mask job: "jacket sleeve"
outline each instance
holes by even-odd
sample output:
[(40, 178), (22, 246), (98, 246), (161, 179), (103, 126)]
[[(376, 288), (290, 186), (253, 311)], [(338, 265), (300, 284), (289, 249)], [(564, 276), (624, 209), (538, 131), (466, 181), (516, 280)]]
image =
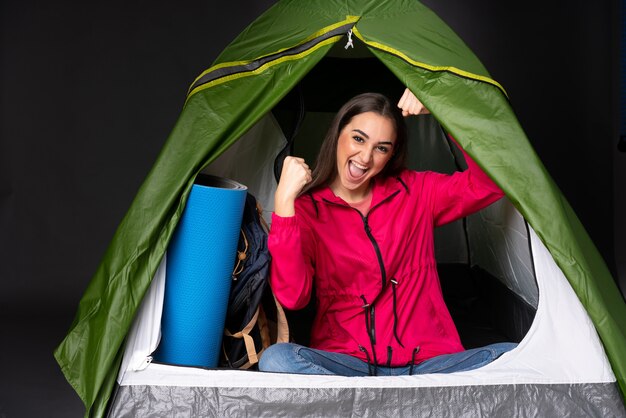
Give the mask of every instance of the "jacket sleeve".
[(287, 309), (300, 309), (306, 306), (310, 300), (311, 295), (314, 270), (314, 258), (315, 250), (314, 237), (309, 227), (302, 224), (297, 214), (291, 217), (283, 217), (273, 214), (271, 227), (268, 239), (268, 247), (272, 258), (270, 274), (270, 285), (278, 301)]
[[(469, 215), (489, 205), (505, 195), (502, 191), (482, 170), (466, 152), (459, 146), (469, 167), (464, 171), (455, 173), (451, 175), (433, 174), (432, 208), (435, 226), (440, 226)], [(454, 139), (450, 138), (456, 143)]]

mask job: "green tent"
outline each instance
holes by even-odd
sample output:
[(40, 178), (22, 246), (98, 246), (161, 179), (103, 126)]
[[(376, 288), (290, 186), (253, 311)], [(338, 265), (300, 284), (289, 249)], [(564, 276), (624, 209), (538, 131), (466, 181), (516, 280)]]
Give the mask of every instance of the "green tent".
[[(65, 376), (84, 402), (88, 415), (103, 416), (116, 381), (124, 352), (123, 345), (137, 311), (165, 254), (195, 177), (273, 110), (333, 49), (345, 60), (376, 57), (401, 84), (410, 88), (431, 111), (437, 121), (478, 163), (505, 192), (509, 201), (532, 229), (569, 283), (594, 325), (622, 395), (626, 395), (626, 306), (606, 266), (577, 217), (537, 157), (516, 118), (502, 86), (492, 79), (481, 63), (460, 39), (430, 10), (414, 0), (375, 1), (282, 0), (244, 30), (218, 58), (214, 64), (193, 82), (180, 117), (112, 240), (103, 260), (81, 300), (75, 319), (66, 337), (54, 353)], [(330, 99), (350, 73), (320, 76), (320, 95)], [(343, 48), (349, 37), (353, 39), (358, 48)]]

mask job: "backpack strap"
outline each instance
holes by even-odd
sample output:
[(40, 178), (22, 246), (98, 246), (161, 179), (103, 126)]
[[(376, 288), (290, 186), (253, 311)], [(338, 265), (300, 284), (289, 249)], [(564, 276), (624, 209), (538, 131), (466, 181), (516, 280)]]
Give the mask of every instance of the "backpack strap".
[[(228, 337), (239, 339), (243, 339), (246, 350), (247, 358), (247, 362), (241, 366), (239, 362), (231, 363), (223, 342), (222, 347), (226, 359), (231, 367), (236, 367), (240, 369), (247, 369), (256, 364), (267, 347), (274, 343), (289, 342), (289, 329), (287, 319), (283, 309), (273, 293), (272, 294), (275, 303), (276, 313), (276, 328), (273, 323), (270, 325), (261, 302), (257, 307), (253, 316), (242, 330), (233, 334), (226, 327), (223, 334)], [(247, 259), (249, 246), (248, 238), (242, 227), (241, 232), (245, 246), (244, 251), (238, 252), (237, 259), (237, 263), (233, 272), (233, 278), (243, 271), (245, 259)], [(263, 217), (263, 211), (260, 202), (256, 201), (256, 210), (262, 228), (267, 233), (270, 229)], [(258, 329), (261, 339), (261, 350), (257, 352), (254, 339), (250, 334), (256, 325)], [(240, 359), (242, 362), (245, 358)]]
[(259, 316), (259, 309), (258, 307), (252, 318), (246, 326), (240, 331), (234, 334), (232, 334), (229, 330), (225, 328), (224, 335), (234, 338), (243, 339), (246, 347), (246, 351), (248, 356), (248, 367), (242, 366), (242, 368), (247, 368), (254, 364), (258, 363), (258, 354), (257, 354), (253, 338), (250, 335), (251, 330), (253, 329), (256, 323)]
[[(282, 306), (278, 301), (272, 292), (272, 296), (275, 302), (277, 318), (277, 336), (276, 343), (289, 342), (289, 328), (287, 319)], [(263, 209), (259, 201), (257, 199), (256, 204), (257, 211), (261, 223), (266, 233), (269, 233), (270, 228), (263, 217)], [(268, 337), (268, 343), (263, 342), (263, 347), (265, 348), (272, 344)], [(264, 312), (261, 312), (264, 320), (267, 325), (267, 320)], [(261, 332), (262, 338), (264, 337), (263, 332)], [(264, 335), (269, 335), (269, 330), (268, 332)]]
[(289, 327), (287, 319), (283, 308), (274, 295), (273, 296), (276, 305), (277, 315), (277, 336), (276, 343), (289, 342)]
[(258, 322), (262, 348), (261, 352), (272, 344), (271, 337), (270, 329), (267, 317), (264, 308), (261, 303), (259, 306), (259, 317)]
[(276, 325), (275, 330), (271, 328), (268, 320), (262, 305), (260, 305), (260, 311), (258, 320), (263, 349), (257, 354), (260, 356), (264, 349), (275, 343), (289, 342), (289, 328), (286, 316), (282, 307), (273, 294), (272, 295), (275, 303), (276, 313)]
[[(234, 334), (225, 328), (224, 335), (234, 338), (243, 339), (246, 349), (248, 360), (245, 364), (238, 367), (241, 369), (247, 369), (256, 364), (257, 364), (265, 349), (274, 343), (278, 343), (289, 342), (289, 328), (287, 319), (284, 310), (274, 295), (272, 295), (276, 306), (276, 317), (277, 317), (275, 342), (272, 341), (272, 337), (266, 314), (260, 304), (249, 323), (240, 331)], [(255, 343), (250, 333), (258, 321), (259, 330), (261, 337), (262, 345), (262, 349), (257, 353)]]

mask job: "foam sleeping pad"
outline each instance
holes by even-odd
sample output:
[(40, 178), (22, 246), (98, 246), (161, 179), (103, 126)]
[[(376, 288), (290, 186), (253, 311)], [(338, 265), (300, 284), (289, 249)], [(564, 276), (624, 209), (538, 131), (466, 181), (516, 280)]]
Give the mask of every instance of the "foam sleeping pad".
[(193, 186), (180, 221), (167, 250), (165, 294), (161, 327), (161, 341), (154, 355), (154, 360), (162, 363), (206, 367), (217, 367), (233, 269), (247, 188), (234, 181), (214, 176), (200, 175)]

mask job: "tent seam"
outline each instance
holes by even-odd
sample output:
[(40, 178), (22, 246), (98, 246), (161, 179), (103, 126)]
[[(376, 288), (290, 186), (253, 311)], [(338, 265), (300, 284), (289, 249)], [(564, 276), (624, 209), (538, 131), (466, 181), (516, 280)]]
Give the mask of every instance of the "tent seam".
[(321, 42), (317, 44), (313, 47), (301, 53), (294, 55), (284, 56), (276, 60), (269, 62), (254, 70), (237, 73), (218, 78), (205, 84), (200, 85), (190, 92), (185, 102), (185, 105), (192, 96), (205, 89), (237, 79), (260, 74), (273, 67), (284, 62), (296, 60), (300, 59), (308, 55), (329, 44), (337, 42), (344, 35), (338, 35)]
[(498, 88), (508, 99), (508, 94), (502, 85), (493, 79), (466, 71), (452, 66), (436, 66), (417, 61), (411, 58), (404, 53), (396, 49), (375, 41), (369, 41), (361, 34), (356, 26), (353, 29), (353, 33), (364, 43), (369, 46), (391, 54), (396, 56), (412, 65), (434, 72), (449, 72), (465, 78), (490, 84)]
[[(355, 24), (361, 17), (348, 15), (344, 20), (325, 27), (309, 36), (300, 42), (293, 45), (267, 54), (261, 55), (254, 59), (241, 61), (236, 61), (221, 63), (217, 64), (202, 72), (193, 82), (189, 87), (187, 100), (194, 94), (198, 92), (204, 84), (194, 87), (203, 77), (217, 70), (227, 68), (249, 65), (274, 55), (283, 53), (297, 48), (347, 24)], [(302, 57), (304, 52), (313, 51), (326, 44), (328, 40), (340, 37), (344, 35), (337, 35), (315, 45), (299, 54), (291, 55), (292, 59), (297, 59)], [(286, 57), (281, 57), (276, 60), (270, 61), (257, 69), (250, 71), (245, 72), (251, 74), (258, 74), (263, 67), (267, 67), (268, 64), (278, 61)], [(238, 74), (234, 74), (219, 79), (225, 81), (231, 80), (233, 76)]]

